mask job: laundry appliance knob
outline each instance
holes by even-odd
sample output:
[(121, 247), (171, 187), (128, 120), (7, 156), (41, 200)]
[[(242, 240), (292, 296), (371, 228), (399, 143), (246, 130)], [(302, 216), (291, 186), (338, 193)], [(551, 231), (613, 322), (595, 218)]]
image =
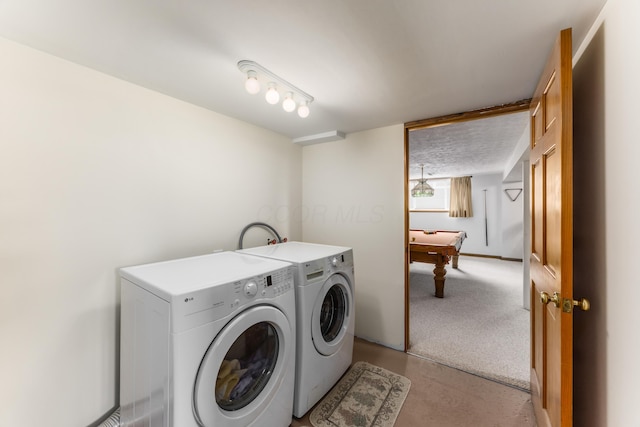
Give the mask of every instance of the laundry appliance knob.
[(258, 288), (256, 282), (252, 281), (248, 281), (244, 286), (244, 292), (247, 297), (252, 297), (256, 295), (258, 291)]

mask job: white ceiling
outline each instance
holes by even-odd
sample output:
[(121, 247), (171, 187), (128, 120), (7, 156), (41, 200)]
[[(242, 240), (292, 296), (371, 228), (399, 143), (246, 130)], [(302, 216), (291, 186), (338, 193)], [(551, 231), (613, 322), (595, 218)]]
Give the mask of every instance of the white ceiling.
[[(506, 0), (461, 1), (439, 0), (111, 0), (0, 0), (0, 36), (4, 37), (165, 94), (271, 130), (294, 139), (334, 131), (349, 133), (514, 102), (531, 96), (554, 39), (562, 28), (572, 27), (575, 51), (606, 0), (546, 0), (528, 1)], [(239, 60), (253, 60), (314, 97), (309, 118), (303, 119), (244, 91), (244, 75), (236, 68)]]

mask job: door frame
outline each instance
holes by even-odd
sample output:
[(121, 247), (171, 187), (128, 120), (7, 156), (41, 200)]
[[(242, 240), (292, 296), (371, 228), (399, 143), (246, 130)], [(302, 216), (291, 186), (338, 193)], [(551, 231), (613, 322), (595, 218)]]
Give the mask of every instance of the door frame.
[[(414, 121), (405, 123), (404, 128), (404, 267), (404, 293), (405, 297), (404, 312), (404, 329), (405, 333), (404, 340), (404, 350), (405, 354), (409, 350), (410, 330), (410, 326), (409, 322), (410, 316), (410, 272), (409, 267), (410, 263), (409, 240), (409, 199), (408, 195), (409, 189), (409, 131), (442, 126), (462, 122), (486, 118), (529, 110), (531, 99), (525, 99), (516, 102), (459, 113)], [(523, 225), (528, 227), (528, 223)], [(528, 257), (528, 253), (523, 255)]]

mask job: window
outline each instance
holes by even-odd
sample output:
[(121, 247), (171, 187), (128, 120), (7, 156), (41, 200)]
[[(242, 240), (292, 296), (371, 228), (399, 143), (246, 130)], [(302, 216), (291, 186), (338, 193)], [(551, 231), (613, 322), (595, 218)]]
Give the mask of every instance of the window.
[(450, 204), (450, 179), (446, 179), (431, 179), (427, 181), (429, 185), (434, 188), (434, 195), (431, 197), (421, 197), (417, 198), (411, 197), (410, 191), (417, 182), (411, 181), (409, 187), (409, 209), (412, 211), (439, 211), (448, 212)]

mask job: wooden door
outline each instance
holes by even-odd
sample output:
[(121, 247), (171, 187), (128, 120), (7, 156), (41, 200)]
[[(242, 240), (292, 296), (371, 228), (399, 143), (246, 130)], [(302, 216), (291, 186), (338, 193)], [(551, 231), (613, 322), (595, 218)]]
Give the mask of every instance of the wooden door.
[(573, 191), (572, 90), (572, 51), (571, 28), (561, 32), (555, 43), (531, 102), (531, 138), (530, 157), (531, 191), (531, 328), (532, 358), (531, 380), (532, 398), (539, 426), (572, 427), (573, 373), (573, 245)]

